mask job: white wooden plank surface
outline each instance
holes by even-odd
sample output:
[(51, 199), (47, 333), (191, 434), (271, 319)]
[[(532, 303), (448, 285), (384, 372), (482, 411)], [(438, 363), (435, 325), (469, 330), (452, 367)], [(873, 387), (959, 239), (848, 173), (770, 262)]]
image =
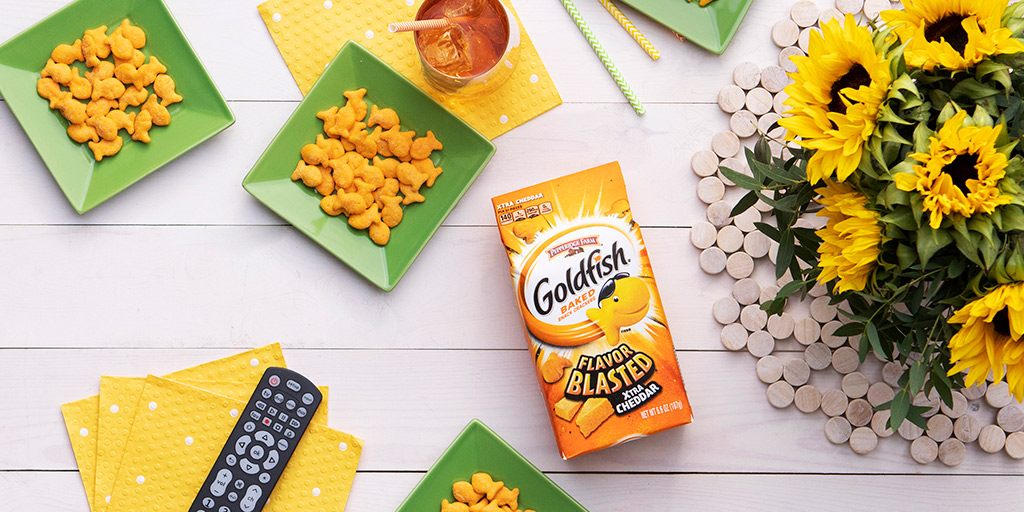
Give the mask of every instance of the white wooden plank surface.
[[(677, 40), (667, 29), (620, 5), (663, 54), (653, 63), (596, 1), (575, 2), (648, 107), (648, 115), (637, 119), (558, 1), (516, 0), (516, 5), (566, 104), (497, 139), (498, 154), (392, 294), (378, 291), (243, 192), (239, 182), (300, 100), (299, 92), (270, 39), (252, 1), (165, 0), (237, 116), (235, 126), (85, 216), (74, 214), (2, 100), (0, 115), (0, 303), (0, 362), (7, 371), (0, 400), (0, 502), (5, 510), (85, 511), (86, 505), (57, 406), (96, 392), (99, 375), (162, 373), (273, 341), (282, 341), (290, 365), (331, 388), (332, 425), (368, 441), (348, 511), (392, 511), (470, 417), (480, 417), (593, 512), (611, 512), (627, 508), (665, 510), (880, 510), (911, 503), (918, 508), (1016, 510), (1024, 498), (1021, 463), (969, 447), (966, 463), (956, 468), (912, 463), (902, 439), (882, 439), (877, 450), (864, 458), (824, 440), (822, 412), (809, 415), (768, 406), (749, 354), (724, 352), (710, 310), (715, 299), (728, 294), (733, 279), (701, 273), (686, 228), (704, 217), (688, 162), (693, 151), (708, 148), (712, 134), (727, 128), (727, 117), (713, 103), (738, 62), (776, 63), (769, 28), (789, 10), (790, 0), (756, 1), (728, 51), (720, 57)], [(616, 159), (622, 161), (635, 216), (643, 224), (695, 412), (694, 425), (567, 462), (558, 459), (527, 355), (489, 203), (497, 194)], [(6, 40), (63, 5), (67, 0), (0, 1), (0, 41)], [(810, 381), (822, 390), (839, 386), (835, 376), (816, 371)], [(798, 357), (796, 342), (779, 343), (782, 358)]]

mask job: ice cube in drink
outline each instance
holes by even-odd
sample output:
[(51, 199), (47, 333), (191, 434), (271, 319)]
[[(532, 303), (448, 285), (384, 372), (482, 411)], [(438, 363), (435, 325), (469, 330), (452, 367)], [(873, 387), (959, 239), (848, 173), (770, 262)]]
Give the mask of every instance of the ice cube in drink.
[(467, 76), (472, 70), (472, 58), (467, 38), (462, 26), (457, 24), (441, 29), (425, 31), (419, 35), (419, 43), (424, 56), (438, 71), (453, 76)]

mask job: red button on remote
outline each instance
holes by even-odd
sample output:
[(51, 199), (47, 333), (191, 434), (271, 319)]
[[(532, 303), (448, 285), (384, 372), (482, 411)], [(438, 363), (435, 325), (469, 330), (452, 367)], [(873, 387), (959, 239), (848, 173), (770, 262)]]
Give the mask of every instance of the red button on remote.
[(280, 378), (277, 376), (271, 376), (269, 380), (269, 384), (272, 386), (278, 386), (280, 382)]
[(263, 424), (266, 426), (270, 426), (272, 422), (273, 421), (269, 418), (264, 418), (263, 420)]

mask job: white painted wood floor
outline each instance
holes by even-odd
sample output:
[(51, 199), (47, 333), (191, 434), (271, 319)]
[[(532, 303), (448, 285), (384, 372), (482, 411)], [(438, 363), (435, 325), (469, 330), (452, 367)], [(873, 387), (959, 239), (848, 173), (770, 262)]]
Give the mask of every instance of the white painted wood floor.
[[(0, 509), (14, 511), (87, 511), (58, 405), (97, 392), (99, 375), (155, 375), (275, 341), (282, 342), (289, 365), (330, 389), (331, 426), (365, 438), (366, 445), (348, 509), (353, 512), (393, 511), (455, 435), (474, 416), (484, 421), (591, 511), (648, 510), (1020, 510), (1024, 505), (1024, 466), (1001, 453), (989, 456), (971, 444), (966, 462), (954, 468), (913, 463), (904, 440), (883, 438), (870, 456), (860, 456), (823, 438), (824, 415), (771, 408), (748, 354), (723, 351), (710, 303), (729, 292), (732, 278), (701, 273), (687, 228), (705, 215), (687, 162), (728, 124), (714, 99), (738, 62), (773, 63), (778, 55), (768, 31), (789, 9), (788, 0), (757, 0), (727, 53), (720, 57), (677, 41), (671, 33), (631, 10), (625, 11), (663, 54), (653, 63), (594, 0), (576, 0), (582, 12), (648, 107), (648, 115), (637, 118), (557, 0), (517, 0), (518, 11), (566, 103), (496, 140), (497, 155), (393, 293), (380, 292), (247, 195), (239, 183), (301, 97), (256, 11), (257, 1), (166, 0), (170, 8), (237, 116), (236, 125), (83, 217), (71, 209), (5, 104), (0, 106), (0, 414)], [(635, 216), (644, 227), (696, 417), (693, 425), (566, 462), (559, 459), (536, 386), (489, 201), (491, 196), (613, 160), (622, 162)], [(63, 5), (65, 0), (4, 1), (0, 1), (0, 41), (6, 40)], [(820, 387), (837, 385), (816, 374)]]

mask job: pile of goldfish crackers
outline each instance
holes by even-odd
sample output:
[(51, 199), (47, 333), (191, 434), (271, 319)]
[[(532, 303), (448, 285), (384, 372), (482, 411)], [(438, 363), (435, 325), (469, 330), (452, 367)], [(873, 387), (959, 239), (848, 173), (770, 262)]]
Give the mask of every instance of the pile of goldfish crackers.
[(349, 226), (358, 230), (368, 230), (370, 238), (378, 245), (386, 245), (390, 239), (390, 231), (404, 219), (402, 205), (423, 202), (426, 198), (419, 192), (422, 186), (432, 187), (443, 169), (434, 166), (430, 158), (433, 151), (444, 149), (442, 144), (429, 130), (424, 137), (415, 138), (415, 131), (402, 131), (397, 113), (391, 108), (368, 107), (364, 99), (367, 91), (363, 88), (343, 93), (348, 102), (342, 107), (335, 106), (316, 114), (323, 122), (324, 134), (318, 134), (315, 142), (301, 147), (301, 157), (290, 178), (315, 189), (322, 197), (320, 207), (330, 216), (347, 215)]
[(521, 511), (518, 507), (519, 489), (510, 489), (500, 481), (494, 481), (489, 473), (480, 472), (472, 475), (470, 481), (460, 481), (453, 484), (452, 491), (454, 502), (450, 502), (446, 499), (441, 502), (440, 512), (535, 512), (531, 510)]
[[(126, 19), (108, 35), (106, 25), (85, 31), (83, 37), (72, 44), (61, 44), (55, 48), (41, 73), (37, 85), (38, 94), (49, 101), (50, 108), (59, 111), (69, 124), (67, 131), (70, 138), (79, 143), (87, 143), (97, 161), (120, 152), (123, 144), (119, 131), (125, 129), (133, 140), (147, 143), (151, 141), (149, 131), (153, 125), (166, 126), (171, 122), (167, 106), (182, 101), (182, 96), (176, 93), (174, 80), (168, 75), (166, 66), (152, 55), (146, 63), (146, 56), (139, 50), (146, 45), (146, 33)], [(90, 70), (82, 75), (73, 64), (83, 61)], [(127, 112), (128, 107), (140, 107), (139, 112)], [(153, 85), (153, 94), (146, 88)], [(112, 57), (113, 62), (104, 59)]]

